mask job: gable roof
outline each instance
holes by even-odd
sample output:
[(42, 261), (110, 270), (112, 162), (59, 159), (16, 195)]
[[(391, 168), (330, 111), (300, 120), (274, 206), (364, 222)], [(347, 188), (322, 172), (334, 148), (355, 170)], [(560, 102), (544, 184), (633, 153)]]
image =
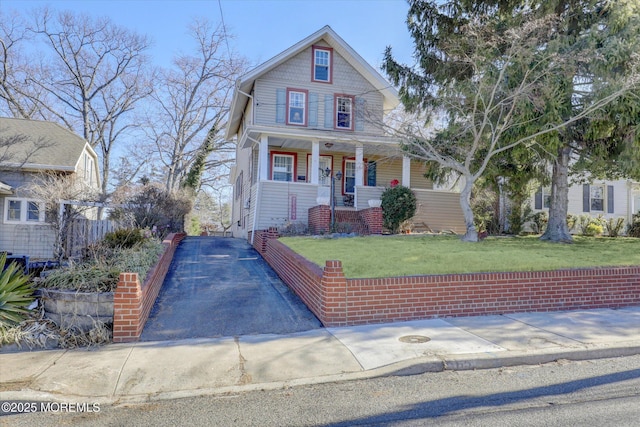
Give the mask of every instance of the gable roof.
[(284, 51), (258, 66), (237, 79), (230, 112), (230, 117), (227, 127), (226, 138), (230, 139), (238, 130), (244, 110), (249, 98), (248, 94), (251, 90), (255, 81), (262, 75), (290, 59), (304, 50), (323, 40), (348, 62), (373, 86), (382, 94), (384, 108), (389, 110), (395, 107), (400, 103), (396, 89), (369, 64), (331, 28), (327, 25)]
[[(97, 154), (83, 138), (55, 123), (51, 122), (23, 119), (0, 117), (0, 166), (7, 167), (18, 167), (29, 170), (75, 171), (82, 153), (86, 150), (97, 162)], [(16, 144), (3, 144), (2, 140), (13, 137), (20, 138)]]

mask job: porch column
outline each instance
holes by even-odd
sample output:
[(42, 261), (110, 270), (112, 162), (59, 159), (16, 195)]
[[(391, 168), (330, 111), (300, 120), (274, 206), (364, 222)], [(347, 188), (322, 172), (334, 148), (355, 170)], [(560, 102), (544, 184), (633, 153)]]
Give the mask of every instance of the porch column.
[(363, 148), (363, 144), (356, 144), (356, 150), (355, 173), (356, 173), (355, 180), (355, 186), (364, 186), (364, 167)]
[(410, 170), (411, 166), (410, 159), (408, 156), (403, 156), (402, 163), (402, 185), (405, 187), (410, 188)]
[(263, 135), (261, 138), (259, 148), (259, 180), (268, 180), (269, 178), (268, 169), (269, 171), (269, 160), (268, 141), (268, 137)]
[(319, 184), (319, 140), (312, 140), (312, 148), (311, 167), (311, 171), (310, 182), (315, 185)]

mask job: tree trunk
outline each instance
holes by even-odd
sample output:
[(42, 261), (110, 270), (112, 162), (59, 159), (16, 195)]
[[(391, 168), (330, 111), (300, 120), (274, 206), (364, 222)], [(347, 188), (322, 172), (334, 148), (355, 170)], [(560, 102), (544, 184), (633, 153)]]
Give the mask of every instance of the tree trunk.
[(478, 241), (478, 234), (475, 225), (473, 211), (471, 207), (471, 194), (474, 182), (471, 176), (465, 176), (465, 183), (460, 195), (460, 203), (465, 220), (466, 232), (461, 241), (476, 242)]
[(546, 230), (539, 239), (554, 242), (572, 243), (573, 241), (567, 225), (568, 201), (568, 178), (569, 162), (571, 149), (567, 146), (561, 146), (558, 151), (558, 156), (554, 162), (552, 179), (551, 196), (551, 200), (549, 212), (549, 218)]

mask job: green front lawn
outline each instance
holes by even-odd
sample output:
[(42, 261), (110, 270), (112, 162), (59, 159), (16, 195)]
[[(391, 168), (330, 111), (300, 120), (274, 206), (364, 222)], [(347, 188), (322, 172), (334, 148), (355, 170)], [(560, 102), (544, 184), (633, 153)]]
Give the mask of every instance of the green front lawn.
[(279, 239), (287, 246), (322, 267), (326, 260), (341, 260), (346, 277), (383, 277), (434, 274), (484, 272), (551, 270), (555, 269), (600, 266), (640, 265), (640, 239), (626, 238), (599, 238), (575, 237), (575, 244), (559, 244), (543, 242), (536, 237), (508, 237), (488, 238), (478, 243), (467, 243), (454, 236), (410, 236), (378, 236), (332, 239), (320, 239), (308, 237), (289, 237)]

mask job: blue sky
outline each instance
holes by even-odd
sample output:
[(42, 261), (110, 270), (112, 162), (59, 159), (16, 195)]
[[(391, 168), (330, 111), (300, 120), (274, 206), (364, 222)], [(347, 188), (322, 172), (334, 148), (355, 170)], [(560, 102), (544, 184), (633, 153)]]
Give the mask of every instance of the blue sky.
[(48, 5), (57, 10), (69, 10), (87, 13), (92, 16), (108, 16), (115, 22), (149, 36), (154, 42), (152, 54), (157, 65), (168, 66), (172, 55), (190, 47), (186, 35), (187, 26), (193, 17), (205, 16), (215, 23), (220, 22), (221, 11), (228, 34), (235, 36), (230, 42), (231, 49), (247, 58), (253, 66), (265, 61), (324, 26), (329, 25), (368, 62), (379, 70), (385, 46), (391, 45), (397, 58), (406, 63), (411, 62), (412, 45), (405, 23), (408, 6), (404, 0), (222, 0), (88, 0), (1, 0), (1, 6), (3, 13), (15, 9), (25, 12), (34, 8)]

